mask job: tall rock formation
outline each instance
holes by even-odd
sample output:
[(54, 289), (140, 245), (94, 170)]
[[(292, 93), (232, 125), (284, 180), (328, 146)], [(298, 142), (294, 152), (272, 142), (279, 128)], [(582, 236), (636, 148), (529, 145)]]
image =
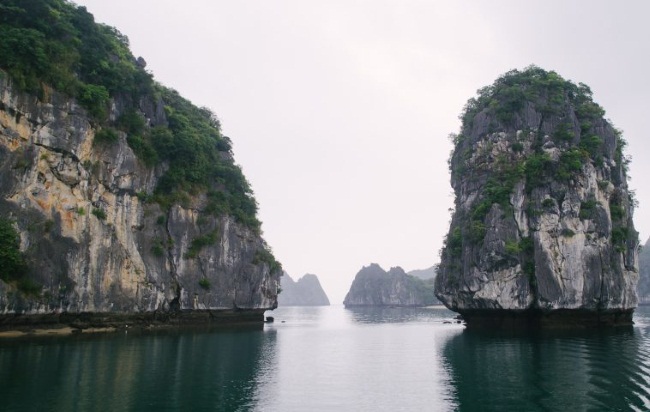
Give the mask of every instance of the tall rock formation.
[(281, 292), (278, 296), (278, 306), (329, 306), (330, 302), (319, 281), (317, 276), (312, 274), (307, 274), (295, 281), (285, 272), (281, 279)]
[(455, 147), (450, 159), (451, 181), (455, 194), (455, 206), (450, 227), (441, 256), (440, 272), (436, 281), (436, 295), (450, 309), (461, 313), (471, 326), (490, 320), (522, 323), (567, 323), (571, 319), (581, 323), (630, 323), (636, 304), (638, 235), (632, 221), (634, 199), (628, 190), (626, 173), (628, 161), (623, 154), (625, 142), (618, 131), (604, 118), (604, 110), (593, 101), (590, 89), (584, 84), (575, 85), (556, 74), (536, 67), (530, 67), (522, 71), (514, 70), (503, 75), (492, 85), (480, 90), (477, 98), (470, 99), (463, 114), (460, 134), (452, 136)]
[(433, 288), (421, 279), (406, 274), (402, 268), (398, 267), (391, 268), (387, 273), (378, 264), (373, 263), (358, 272), (343, 303), (347, 307), (370, 306), (405, 306), (412, 307), (433, 305), (437, 303), (434, 295)]
[[(219, 122), (209, 110), (196, 107), (175, 92), (154, 83), (125, 45), (129, 42), (114, 29), (95, 24), (91, 15), (68, 2), (19, 3), (8, 10), (0, 28), (11, 34), (27, 30), (42, 32), (61, 57), (44, 63), (43, 73), (31, 68), (30, 49), (22, 50), (0, 74), (0, 224), (3, 244), (13, 245), (14, 234), (18, 234), (12, 256), (23, 260), (10, 271), (0, 271), (0, 322), (32, 322), (38, 314), (41, 322), (73, 321), (83, 314), (85, 319), (112, 319), (110, 315), (164, 320), (172, 316), (190, 312), (206, 320), (223, 316), (261, 320), (264, 310), (276, 308), (281, 269), (261, 236), (251, 189), (233, 158), (229, 139), (221, 134)], [(37, 19), (42, 7), (51, 11), (60, 7), (59, 20), (47, 24)], [(0, 49), (7, 53), (4, 42), (0, 40)]]

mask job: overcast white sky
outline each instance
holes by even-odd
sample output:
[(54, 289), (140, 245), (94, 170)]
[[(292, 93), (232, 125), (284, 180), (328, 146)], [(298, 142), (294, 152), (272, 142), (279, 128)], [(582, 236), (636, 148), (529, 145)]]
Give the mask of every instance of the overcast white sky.
[(650, 234), (649, 144), (645, 141), (650, 105), (650, 1), (526, 1), (514, 0), (480, 1), (338, 0), (332, 1), (276, 0), (75, 0), (95, 15), (96, 20), (114, 26), (129, 37), (134, 55), (144, 57), (156, 79), (201, 106), (210, 107), (221, 119), (224, 133), (233, 139), (235, 156), (256, 193), (265, 237), (284, 267), (295, 280), (306, 273), (316, 273), (333, 304), (341, 303), (358, 269), (372, 262), (411, 270), (426, 268), (438, 262), (438, 251), (447, 230), (453, 199), (446, 162), (451, 146), (446, 137), (460, 128), (458, 116), (467, 100), (506, 71), (534, 64), (591, 87), (595, 98), (629, 142), (627, 153), (633, 156), (631, 185), (640, 203), (634, 218), (643, 243)]

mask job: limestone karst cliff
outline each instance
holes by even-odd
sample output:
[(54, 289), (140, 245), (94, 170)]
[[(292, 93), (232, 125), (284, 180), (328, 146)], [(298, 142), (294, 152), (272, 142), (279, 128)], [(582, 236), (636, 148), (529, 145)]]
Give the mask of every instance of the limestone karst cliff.
[(463, 114), (460, 133), (452, 136), (454, 148), (450, 158), (451, 183), (455, 193), (455, 208), (441, 257), (440, 271), (436, 281), (436, 295), (447, 307), (464, 315), (470, 325), (489, 320), (507, 320), (527, 324), (567, 322), (571, 319), (583, 324), (630, 323), (637, 302), (636, 285), (638, 280), (637, 263), (638, 236), (632, 221), (634, 202), (633, 195), (628, 189), (626, 172), (628, 160), (623, 153), (625, 143), (620, 132), (604, 119), (604, 110), (592, 100), (592, 93), (586, 85), (569, 82), (554, 72), (531, 67), (521, 71), (515, 70), (505, 74), (492, 85), (480, 90), (478, 96), (469, 101)]
[[(203, 313), (206, 320), (222, 314), (261, 320), (263, 311), (276, 307), (281, 267), (260, 235), (252, 190), (233, 158), (230, 139), (221, 133), (219, 122), (208, 109), (196, 107), (173, 91), (155, 83), (143, 67), (142, 59), (135, 59), (128, 50), (128, 40), (115, 29), (95, 23), (88, 11), (65, 1), (45, 0), (27, 3), (18, 2), (3, 11), (0, 70), (0, 217), (7, 228), (18, 234), (16, 255), (22, 259), (20, 270), (0, 271), (0, 312), (3, 322), (32, 321), (16, 315), (40, 315), (43, 322), (55, 322), (61, 318), (71, 319), (80, 314), (128, 314), (164, 320), (167, 316), (188, 312)], [(33, 43), (25, 39), (24, 48), (12, 55), (11, 42), (34, 35)], [(37, 62), (33, 60), (53, 51), (59, 55)], [(58, 17), (54, 21), (38, 19), (41, 14)]]
[(433, 288), (421, 279), (406, 274), (402, 268), (398, 267), (392, 268), (387, 272), (376, 263), (372, 263), (358, 272), (343, 302), (346, 307), (365, 306), (403, 306), (412, 307), (432, 305), (438, 303), (433, 293)]
[(295, 281), (285, 272), (281, 279), (281, 292), (278, 296), (278, 306), (330, 306), (329, 300), (319, 281), (317, 276), (313, 274), (307, 274)]

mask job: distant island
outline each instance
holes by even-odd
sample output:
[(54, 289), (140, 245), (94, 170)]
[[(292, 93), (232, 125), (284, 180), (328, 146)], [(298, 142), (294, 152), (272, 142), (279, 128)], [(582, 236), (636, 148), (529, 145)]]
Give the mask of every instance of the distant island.
[(414, 275), (407, 274), (401, 267), (393, 267), (387, 272), (376, 263), (373, 263), (361, 269), (357, 274), (344, 301), (345, 307), (374, 306), (388, 306), (417, 307), (434, 305), (440, 303), (434, 296), (434, 286), (435, 272), (434, 268), (418, 271), (413, 271)]
[(416, 277), (423, 280), (435, 279), (437, 273), (436, 271), (436, 267), (435, 265), (425, 269), (418, 269), (407, 272), (408, 275)]
[(278, 306), (329, 306), (330, 302), (319, 281), (317, 276), (313, 274), (306, 274), (295, 282), (285, 271), (281, 279), (281, 292), (278, 296)]

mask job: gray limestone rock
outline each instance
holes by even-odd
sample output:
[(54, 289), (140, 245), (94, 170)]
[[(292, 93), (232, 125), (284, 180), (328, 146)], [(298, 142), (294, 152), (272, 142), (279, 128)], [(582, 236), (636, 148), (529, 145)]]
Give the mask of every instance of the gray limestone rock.
[[(30, 280), (43, 288), (38, 295), (23, 294), (15, 284), (0, 281), (0, 315), (15, 317), (19, 315), (106, 314), (126, 314), (159, 317), (186, 311), (211, 312), (209, 318), (219, 313), (256, 313), (261, 321), (263, 311), (277, 307), (277, 293), (281, 271), (269, 262), (268, 247), (257, 232), (239, 223), (231, 216), (202, 213), (207, 204), (206, 196), (199, 193), (185, 202), (163, 209), (156, 202), (147, 202), (143, 194), (152, 194), (167, 166), (146, 167), (135, 155), (127, 143), (125, 133), (120, 132), (116, 143), (109, 146), (92, 144), (98, 129), (80, 106), (75, 101), (53, 91), (43, 101), (15, 89), (6, 74), (0, 77), (0, 215), (13, 221), (20, 235), (21, 245), (30, 267)], [(151, 126), (167, 124), (162, 101), (142, 99), (139, 110)], [(116, 100), (110, 117), (117, 118), (123, 103)], [(195, 239), (204, 239), (204, 247), (192, 250)]]
[(316, 275), (311, 274), (307, 274), (295, 281), (285, 272), (281, 279), (281, 292), (278, 296), (278, 306), (329, 306), (330, 302), (321, 285)]
[(451, 225), (441, 255), (440, 271), (436, 281), (436, 295), (447, 307), (464, 315), (470, 325), (507, 319), (507, 323), (539, 324), (571, 322), (595, 324), (610, 323), (630, 323), (633, 310), (637, 304), (636, 286), (638, 279), (637, 262), (638, 236), (632, 221), (633, 201), (627, 186), (627, 161), (622, 152), (624, 142), (619, 132), (603, 117), (604, 111), (592, 101), (588, 86), (571, 84), (553, 72), (531, 67), (525, 70), (509, 72), (467, 103), (460, 134), (453, 137), (455, 147), (450, 159), (451, 181), (456, 196)]
[(640, 276), (638, 286), (639, 304), (650, 304), (650, 239), (648, 239), (643, 246), (639, 254), (639, 274)]
[(357, 274), (343, 303), (346, 307), (365, 306), (404, 306), (408, 307), (429, 306), (437, 303), (433, 291), (432, 284), (413, 276), (406, 274), (402, 268), (398, 267), (391, 268), (387, 273), (378, 264), (374, 263), (366, 267), (363, 267)]

